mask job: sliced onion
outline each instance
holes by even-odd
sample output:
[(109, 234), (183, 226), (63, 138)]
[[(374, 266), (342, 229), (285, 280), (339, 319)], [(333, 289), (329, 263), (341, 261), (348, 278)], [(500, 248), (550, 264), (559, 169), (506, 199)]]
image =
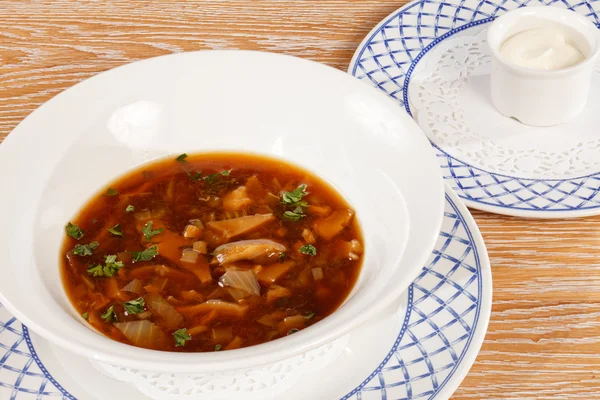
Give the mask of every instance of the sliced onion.
[(230, 270), (223, 274), (219, 280), (220, 284), (247, 292), (253, 295), (260, 295), (260, 286), (257, 279), (255, 275), (252, 271)]
[(195, 264), (197, 261), (199, 254), (198, 252), (190, 248), (184, 248), (182, 252), (182, 256), (180, 260), (182, 262)]
[(238, 301), (250, 296), (250, 293), (249, 293), (245, 291), (229, 287), (225, 289), (227, 290), (234, 300)]
[(315, 281), (317, 281), (323, 279), (324, 276), (323, 271), (321, 267), (317, 267), (319, 268), (312, 268), (312, 274)]
[(285, 246), (279, 243), (266, 239), (255, 239), (251, 240), (244, 240), (228, 243), (220, 246), (215, 249), (214, 253), (217, 261), (221, 264), (239, 261), (240, 260), (253, 260), (261, 256), (272, 257), (278, 256), (287, 249)]
[(166, 342), (166, 336), (160, 328), (148, 320), (142, 320), (140, 321), (134, 321), (118, 323), (114, 324), (132, 344), (146, 348), (161, 348)]
[(204, 226), (201, 220), (199, 219), (191, 219), (193, 220), (189, 220), (189, 224), (197, 227), (201, 229), (204, 229)]
[(141, 281), (137, 279), (134, 279), (121, 289), (121, 291), (129, 292), (137, 294), (141, 294), (142, 293), (143, 285)]
[(152, 215), (150, 211), (148, 210), (144, 210), (134, 214), (135, 219), (139, 221), (147, 221), (151, 219), (152, 217)]
[(165, 327), (170, 330), (175, 329), (179, 327), (183, 324), (184, 320), (183, 316), (166, 300), (161, 296), (157, 294), (150, 294), (145, 297), (146, 304), (163, 319)]
[(190, 239), (196, 239), (200, 237), (202, 232), (202, 229), (194, 225), (188, 224), (185, 228), (183, 234), (184, 237)]

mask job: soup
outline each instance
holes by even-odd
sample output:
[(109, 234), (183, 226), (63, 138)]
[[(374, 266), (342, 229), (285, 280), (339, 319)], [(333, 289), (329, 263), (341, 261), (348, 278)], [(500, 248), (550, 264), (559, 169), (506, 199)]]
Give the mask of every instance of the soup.
[(359, 275), (363, 250), (361, 233), (353, 211), (336, 191), (316, 176), (294, 166), (254, 155), (220, 153), (178, 157), (146, 165), (113, 182), (108, 189), (91, 200), (67, 226), (61, 256), (62, 274), (67, 296), (82, 317), (97, 330), (113, 339), (136, 346), (167, 351), (202, 352), (234, 349), (259, 344), (295, 333), (316, 323), (336, 310), (347, 297)]

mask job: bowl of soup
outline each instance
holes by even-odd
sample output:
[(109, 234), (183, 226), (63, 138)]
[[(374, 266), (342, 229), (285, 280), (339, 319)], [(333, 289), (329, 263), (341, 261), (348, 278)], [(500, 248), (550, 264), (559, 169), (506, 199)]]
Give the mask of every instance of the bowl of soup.
[(433, 150), (416, 124), (395, 103), (377, 91), (334, 68), (291, 57), (258, 52), (210, 51), (165, 56), (126, 65), (91, 78), (58, 95), (23, 121), (0, 147), (0, 165), (5, 172), (0, 177), (4, 192), (2, 216), (6, 228), (0, 233), (0, 249), (5, 256), (0, 283), (0, 301), (28, 327), (54, 343), (91, 359), (129, 368), (180, 373), (225, 371), (257, 366), (297, 355), (332, 341), (364, 323), (398, 299), (422, 268), (438, 236), (444, 201), (442, 179)]

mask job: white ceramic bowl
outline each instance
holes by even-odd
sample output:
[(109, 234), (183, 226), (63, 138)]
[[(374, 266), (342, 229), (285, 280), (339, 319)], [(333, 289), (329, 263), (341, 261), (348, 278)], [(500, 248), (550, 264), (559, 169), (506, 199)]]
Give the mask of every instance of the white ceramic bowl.
[[(587, 18), (572, 11), (550, 6), (531, 6), (510, 11), (495, 20), (489, 28), (487, 38), (492, 57), (491, 94), (493, 104), (501, 114), (518, 119), (522, 123), (535, 126), (550, 126), (566, 122), (576, 117), (583, 109), (587, 101), (594, 64), (600, 52), (600, 34), (594, 24)], [(507, 39), (520, 32), (531, 29), (558, 25), (570, 31), (575, 44), (585, 57), (584, 61), (568, 68), (550, 71), (528, 69), (516, 65), (505, 59), (500, 52), (500, 48)]]
[[(376, 90), (333, 68), (297, 58), (266, 53), (231, 51), (210, 51), (171, 55), (137, 62), (97, 75), (56, 96), (24, 120), (0, 146), (0, 185), (3, 191), (0, 213), (4, 228), (0, 232), (0, 301), (29, 327), (52, 342), (97, 361), (138, 369), (182, 373), (231, 370), (256, 366), (293, 356), (331, 341), (354, 328), (397, 299), (417, 275), (431, 251), (441, 226), (444, 197), (441, 174), (430, 144), (414, 122), (395, 103)], [(64, 293), (58, 266), (60, 244), (64, 236), (64, 225), (98, 190), (123, 172), (156, 157), (222, 149), (254, 152), (281, 158), (310, 169), (334, 185), (355, 208), (363, 230), (366, 250), (363, 268), (358, 281), (347, 301), (330, 317), (294, 335), (257, 346), (225, 352), (189, 354), (160, 352), (121, 344), (91, 330), (76, 313)]]

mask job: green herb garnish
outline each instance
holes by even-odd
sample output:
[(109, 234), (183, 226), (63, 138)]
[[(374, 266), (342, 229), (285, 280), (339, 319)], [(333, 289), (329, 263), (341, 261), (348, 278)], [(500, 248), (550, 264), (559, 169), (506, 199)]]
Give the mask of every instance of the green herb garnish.
[(112, 188), (108, 188), (105, 194), (107, 196), (115, 196), (119, 194), (118, 190), (114, 188), (110, 187)]
[(99, 243), (95, 241), (92, 242), (86, 245), (76, 244), (72, 251), (72, 254), (82, 256), (89, 256), (93, 254), (93, 250), (95, 250), (99, 245)]
[(188, 162), (185, 159), (189, 156), (185, 153), (184, 153), (180, 155), (176, 158), (176, 161), (181, 163)]
[(67, 235), (77, 240), (81, 239), (84, 236), (84, 232), (76, 224), (72, 224), (70, 221), (65, 227)]
[(284, 260), (287, 256), (285, 252), (282, 252), (278, 257), (278, 261), (280, 261), (280, 262)]
[(158, 246), (154, 245), (142, 251), (134, 252), (133, 253), (132, 262), (144, 261), (148, 261), (150, 260), (159, 254), (158, 251)]
[(120, 224), (117, 224), (111, 228), (108, 229), (108, 230), (111, 234), (115, 236), (119, 236), (123, 237), (123, 233)]
[(302, 207), (298, 206), (292, 211), (286, 211), (283, 213), (283, 217), (288, 220), (293, 221), (297, 221), (305, 217)]
[(306, 312), (304, 318), (304, 319), (308, 319), (306, 320), (313, 318), (315, 314), (314, 312)]
[(135, 207), (133, 205), (129, 205), (127, 206), (125, 211), (128, 213), (135, 211)]
[(306, 207), (308, 204), (301, 199), (309, 193), (304, 189), (308, 188), (306, 184), (302, 184), (297, 188), (290, 192), (281, 191), (281, 203), (285, 205), (291, 206), (295, 206)]
[(293, 328), (289, 330), (287, 334), (288, 335), (294, 334), (295, 333), (299, 331), (299, 329), (295, 328)]
[(82, 317), (86, 320), (88, 320), (88, 312), (86, 312), (82, 314)]
[(92, 275), (94, 277), (111, 277), (115, 275), (124, 265), (122, 261), (116, 261), (117, 255), (109, 255), (105, 257), (105, 266), (99, 264), (91, 267), (87, 270), (88, 274)]
[(173, 335), (175, 339), (176, 347), (181, 347), (185, 346), (186, 341), (188, 341), (192, 339), (191, 335), (187, 334), (187, 330), (185, 327), (174, 332)]
[(145, 303), (144, 299), (143, 297), (139, 297), (139, 298), (122, 303), (126, 311), (129, 315), (132, 315), (140, 313), (144, 311)]
[(202, 177), (202, 171), (197, 171), (199, 172), (194, 173), (191, 171), (187, 171), (187, 174), (191, 181), (195, 182), (199, 181)]
[(311, 244), (306, 244), (299, 249), (300, 253), (312, 256), (315, 256), (317, 253), (317, 251), (315, 247)]
[(220, 351), (222, 347), (221, 344), (216, 344), (218, 345), (215, 345), (214, 351)]
[(101, 316), (101, 317), (105, 322), (109, 323), (115, 321), (117, 321), (117, 316), (114, 309), (114, 305), (111, 305)]
[(149, 242), (152, 237), (161, 233), (164, 231), (164, 228), (160, 228), (156, 230), (152, 230), (152, 221), (148, 221), (142, 228), (142, 232), (144, 235), (147, 242)]

